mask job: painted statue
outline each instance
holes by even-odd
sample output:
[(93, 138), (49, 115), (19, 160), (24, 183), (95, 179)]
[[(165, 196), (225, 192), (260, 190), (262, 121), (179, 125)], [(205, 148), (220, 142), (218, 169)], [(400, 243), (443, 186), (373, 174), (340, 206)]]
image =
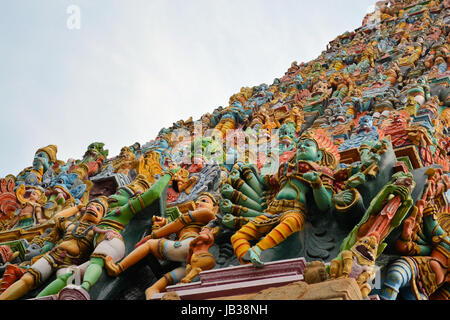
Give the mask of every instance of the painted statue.
[[(109, 275), (116, 276), (125, 271), (149, 254), (151, 254), (159, 259), (186, 263), (189, 254), (190, 244), (200, 233), (202, 227), (215, 218), (218, 208), (218, 201), (215, 196), (209, 193), (202, 193), (195, 203), (195, 210), (182, 215), (174, 221), (169, 223), (166, 218), (155, 216), (151, 234), (143, 239), (136, 245), (136, 249), (119, 262), (115, 263), (113, 257), (111, 256), (105, 258), (106, 268)], [(147, 289), (145, 293), (147, 300), (151, 299), (153, 295), (162, 291), (169, 285), (175, 284), (182, 280), (186, 275), (186, 266), (182, 266), (168, 273)], [(169, 240), (167, 236), (176, 233), (176, 240)]]
[[(95, 248), (90, 256), (90, 260), (78, 267), (83, 274), (81, 287), (70, 289), (81, 291), (81, 296), (89, 297), (88, 291), (95, 285), (102, 273), (105, 263), (107, 257), (112, 258), (115, 263), (124, 257), (125, 253), (125, 244), (121, 233), (134, 216), (158, 199), (164, 189), (173, 177), (177, 170), (172, 170), (159, 179), (153, 186), (149, 187), (149, 183), (144, 181), (138, 181), (129, 186), (120, 189), (116, 194), (111, 196), (108, 200), (110, 211), (102, 217), (94, 229), (95, 233), (94, 244)], [(60, 275), (55, 281), (51, 283), (37, 295), (41, 297), (57, 294), (60, 290), (66, 286), (68, 279), (74, 275), (73, 269), (71, 271)], [(136, 190), (136, 192), (130, 193), (129, 190)], [(141, 188), (143, 184), (147, 190)]]
[(44, 224), (47, 220), (43, 212), (42, 206), (47, 202), (47, 198), (45, 195), (45, 191), (41, 187), (35, 186), (30, 186), (27, 191), (29, 195), (25, 197), (26, 190), (25, 189), (25, 185), (21, 184), (16, 190), (17, 199), (18, 199), (22, 206), (22, 208), (17, 212), (15, 217), (9, 224), (8, 229), (17, 228), (26, 229), (34, 226), (40, 224)]
[[(326, 211), (332, 209), (332, 170), (337, 166), (338, 160), (337, 153), (329, 140), (325, 137), (319, 138), (310, 133), (303, 135), (297, 145), (297, 152), (292, 161), (280, 167), (277, 174), (263, 177), (260, 181), (265, 189), (270, 191), (274, 196), (267, 200), (267, 209), (259, 216), (245, 225), (232, 236), (231, 241), (236, 255), (241, 263), (251, 263), (258, 267), (264, 265), (260, 257), (262, 251), (272, 248), (279, 244), (290, 235), (302, 229), (305, 221), (307, 199), (306, 195), (308, 191), (312, 191), (312, 199), (320, 211)], [(262, 238), (257, 244), (251, 247), (249, 241)], [(255, 183), (260, 182), (255, 179)], [(259, 197), (264, 196), (260, 193)]]
[[(52, 241), (47, 241), (46, 246), (51, 245), (52, 249), (34, 263), (31, 266), (23, 276), (0, 295), (0, 300), (13, 300), (18, 299), (46, 281), (56, 270), (58, 274), (66, 272), (67, 268), (73, 265), (79, 265), (88, 260), (94, 246), (94, 241), (95, 233), (94, 228), (107, 210), (108, 206), (106, 198), (96, 198), (88, 203), (85, 212), (79, 220), (72, 221), (67, 217), (56, 217), (56, 226), (49, 238)], [(76, 213), (78, 208), (76, 206), (72, 214)]]

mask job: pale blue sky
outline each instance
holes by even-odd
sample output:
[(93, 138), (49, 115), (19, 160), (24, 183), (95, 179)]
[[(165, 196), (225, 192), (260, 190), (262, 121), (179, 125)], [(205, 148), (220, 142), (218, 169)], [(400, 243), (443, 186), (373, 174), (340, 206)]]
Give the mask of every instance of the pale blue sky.
[[(122, 147), (137, 142), (143, 144), (155, 138), (160, 128), (171, 126), (173, 122), (193, 116), (194, 120), (220, 105), (226, 106), (231, 95), (239, 91), (242, 86), (252, 86), (264, 83), (271, 84), (274, 78), (281, 77), (293, 61), (306, 62), (316, 58), (335, 37), (360, 26), (363, 18), (375, 0), (324, 0), (320, 1), (286, 0), (160, 0), (44, 0), (2, 0), (0, 4), (0, 149), (0, 177), (18, 172), (32, 163), (34, 152), (40, 147), (55, 143), (58, 147), (57, 158), (65, 161), (69, 158), (80, 159), (90, 142), (103, 141), (113, 157), (117, 155)], [(66, 11), (69, 5), (77, 5), (81, 11), (81, 29), (69, 30), (66, 23), (69, 15)]]

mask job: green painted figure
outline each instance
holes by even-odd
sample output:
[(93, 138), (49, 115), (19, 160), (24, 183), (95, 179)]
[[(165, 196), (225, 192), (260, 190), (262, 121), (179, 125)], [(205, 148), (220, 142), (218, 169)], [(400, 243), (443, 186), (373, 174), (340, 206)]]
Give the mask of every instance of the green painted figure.
[[(125, 245), (124, 240), (121, 235), (122, 231), (135, 215), (150, 205), (160, 197), (163, 191), (170, 181), (172, 177), (179, 169), (175, 169), (168, 172), (163, 176), (148, 190), (128, 200), (129, 194), (123, 189), (119, 189), (117, 194), (109, 199), (112, 210), (102, 218), (96, 228), (95, 247), (89, 261), (78, 267), (83, 274), (83, 281), (80, 287), (73, 289), (83, 291), (84, 296), (88, 296), (87, 293), (98, 280), (102, 274), (105, 263), (104, 258), (108, 256), (112, 256), (114, 261), (118, 261), (124, 257), (125, 253)], [(73, 276), (73, 272), (69, 272), (59, 277), (39, 293), (37, 297), (41, 297), (56, 294), (67, 285), (67, 281)]]

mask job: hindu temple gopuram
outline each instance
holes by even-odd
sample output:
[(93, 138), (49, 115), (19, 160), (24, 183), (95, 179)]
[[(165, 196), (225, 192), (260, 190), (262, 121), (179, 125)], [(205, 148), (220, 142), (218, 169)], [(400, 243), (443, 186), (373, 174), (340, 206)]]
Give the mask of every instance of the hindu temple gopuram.
[(107, 144), (94, 140), (86, 142), (86, 152), (66, 162), (58, 158), (58, 146), (50, 143), (30, 152), (29, 167), (0, 179), (0, 300), (213, 300), (329, 300), (450, 300), (449, 271), (450, 253), (450, 0), (391, 0), (376, 2), (374, 13), (366, 14), (360, 28), (340, 35), (313, 61), (291, 64), (287, 71), (271, 83), (244, 87), (221, 106), (197, 119), (178, 120), (169, 128), (162, 128), (153, 140), (141, 143), (132, 140), (116, 155), (109, 154)]

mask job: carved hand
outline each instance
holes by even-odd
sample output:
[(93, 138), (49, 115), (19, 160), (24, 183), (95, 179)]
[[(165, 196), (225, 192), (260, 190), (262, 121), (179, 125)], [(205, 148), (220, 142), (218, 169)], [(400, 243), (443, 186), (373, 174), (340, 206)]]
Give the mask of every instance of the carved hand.
[(114, 238), (115, 236), (119, 235), (118, 232), (117, 232), (113, 230), (108, 230), (105, 234), (105, 240), (110, 240)]
[(366, 182), (366, 178), (364, 174), (360, 172), (350, 177), (346, 183), (346, 185), (350, 188), (354, 188)]
[(220, 210), (224, 213), (230, 213), (233, 205), (231, 201), (227, 199), (222, 199), (220, 202)]
[(314, 182), (318, 182), (316, 181), (320, 180), (319, 175), (317, 172), (313, 171), (309, 172), (308, 172), (303, 175), (303, 178), (309, 181)]
[(412, 217), (412, 216), (408, 218), (404, 221), (404, 223), (402, 235), (402, 239), (406, 241), (411, 239), (413, 231), (415, 224), (415, 217)]
[(233, 215), (229, 214), (228, 214), (223, 217), (222, 224), (226, 227), (231, 229), (235, 229), (235, 217)]
[(158, 216), (153, 216), (152, 219), (152, 230), (154, 230), (160, 228), (164, 226), (168, 223), (168, 220), (166, 218)]
[(349, 190), (345, 190), (337, 194), (333, 197), (334, 202), (339, 205), (342, 206), (346, 206), (353, 202), (354, 198), (354, 194)]

